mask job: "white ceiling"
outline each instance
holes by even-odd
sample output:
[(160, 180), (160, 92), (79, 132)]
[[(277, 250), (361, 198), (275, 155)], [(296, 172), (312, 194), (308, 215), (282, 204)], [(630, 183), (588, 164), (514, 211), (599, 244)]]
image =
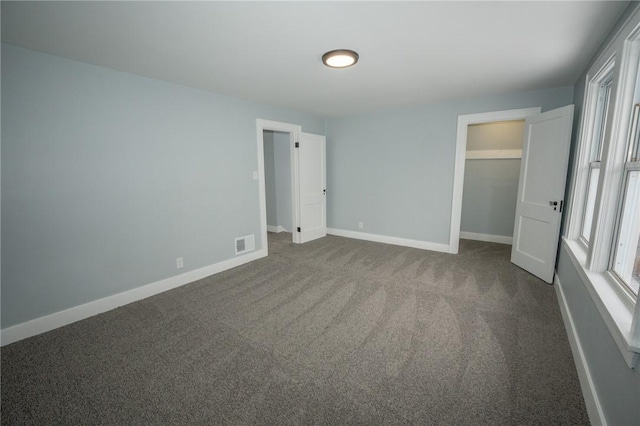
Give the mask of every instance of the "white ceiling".
[[(228, 95), (329, 116), (346, 115), (384, 108), (574, 84), (601, 42), (629, 2), (222, 2), (2, 2), (2, 42), (103, 66)], [(355, 49), (360, 55), (360, 62), (353, 68), (339, 70), (322, 67), (321, 57), (324, 52), (339, 48)]]

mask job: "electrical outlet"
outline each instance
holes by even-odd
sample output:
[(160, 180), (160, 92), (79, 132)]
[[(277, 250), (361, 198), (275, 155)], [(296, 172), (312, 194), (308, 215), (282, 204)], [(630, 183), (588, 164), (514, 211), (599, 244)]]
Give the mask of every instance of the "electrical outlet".
[(176, 263), (177, 269), (180, 269), (184, 267), (184, 261), (183, 257), (178, 257), (180, 258), (176, 258)]
[(358, 224), (358, 228), (361, 229), (363, 229), (364, 225), (363, 222), (359, 222)]
[(253, 171), (252, 177), (253, 175), (253, 180), (258, 180), (258, 173), (257, 171)]

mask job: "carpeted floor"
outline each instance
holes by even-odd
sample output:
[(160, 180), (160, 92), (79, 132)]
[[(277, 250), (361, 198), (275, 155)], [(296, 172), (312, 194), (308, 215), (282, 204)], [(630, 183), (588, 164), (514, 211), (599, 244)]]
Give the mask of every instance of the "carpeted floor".
[(304, 245), (292, 245), (289, 234), (270, 234), (269, 257), (107, 313), (1, 348), (1, 424), (351, 424), (521, 425), (526, 424), (589, 424), (554, 288), (509, 263), (510, 246), (462, 240), (458, 256), (330, 236)]

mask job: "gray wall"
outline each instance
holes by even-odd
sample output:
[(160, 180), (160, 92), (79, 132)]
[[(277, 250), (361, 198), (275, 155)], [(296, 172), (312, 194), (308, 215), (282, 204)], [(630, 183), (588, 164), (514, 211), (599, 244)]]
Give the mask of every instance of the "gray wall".
[(277, 225), (283, 227), (287, 232), (292, 232), (292, 201), (291, 178), (291, 168), (290, 141), (288, 133), (274, 132), (274, 151), (275, 173), (277, 216)]
[(263, 131), (264, 151), (264, 155), (265, 159), (264, 163), (265, 181), (266, 210), (267, 222), (267, 226), (277, 226), (277, 202), (276, 187), (274, 141), (274, 131)]
[[(252, 172), (257, 169), (256, 117), (302, 125), (304, 131), (324, 134), (324, 118), (245, 101), (2, 44), (2, 276), (1, 319), (3, 328), (234, 257), (234, 237), (255, 234), (257, 248), (261, 247), (259, 228), (258, 182), (252, 179)], [(175, 258), (184, 257), (185, 269), (176, 270)]]
[(289, 133), (268, 131), (264, 131), (265, 155), (265, 178), (266, 192), (267, 224), (274, 227), (281, 226), (289, 233), (292, 229), (291, 179), (290, 148)]
[[(466, 159), (465, 166), (462, 207), (461, 206), (461, 231), (490, 235), (512, 237), (515, 220), (515, 214), (521, 159)], [(522, 141), (524, 130), (524, 119), (515, 121), (497, 122), (468, 125), (467, 142), (466, 147), (468, 151), (509, 150), (522, 150)]]
[(640, 369), (630, 369), (623, 358), (612, 336), (592, 300), (570, 258), (568, 253), (562, 248), (559, 254), (557, 273), (562, 285), (565, 296), (592, 378), (596, 392), (605, 416), (609, 425), (640, 425)]
[(521, 159), (475, 159), (473, 160), (466, 160), (461, 215), (461, 231), (500, 236), (513, 237), (513, 232)]
[(467, 133), (467, 143), (466, 147), (467, 151), (486, 150), (516, 150), (522, 148), (522, 141), (525, 123), (524, 120), (507, 121), (473, 124), (468, 126)]
[(573, 103), (573, 86), (500, 95), (472, 99), (451, 101), (410, 108), (400, 108), (362, 115), (327, 119), (327, 220), (330, 228), (358, 231), (358, 221), (364, 222), (363, 232), (445, 244), (449, 243), (457, 115), (540, 106), (544, 111)]

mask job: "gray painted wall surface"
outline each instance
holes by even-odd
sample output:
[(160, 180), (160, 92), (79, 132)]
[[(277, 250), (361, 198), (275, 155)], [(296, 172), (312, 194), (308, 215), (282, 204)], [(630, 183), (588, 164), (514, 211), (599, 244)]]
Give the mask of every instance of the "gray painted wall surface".
[(292, 206), (291, 173), (290, 138), (288, 133), (274, 132), (274, 143), (275, 147), (274, 151), (275, 173), (276, 196), (277, 212), (277, 225), (283, 227), (287, 232), (292, 232)]
[(358, 221), (364, 222), (363, 232), (445, 244), (449, 242), (456, 134), (458, 115), (539, 106), (545, 111), (573, 103), (573, 87), (562, 87), (551, 89), (451, 101), (417, 107), (393, 109), (364, 115), (327, 119), (327, 220), (330, 228), (358, 231)]
[[(302, 125), (304, 131), (323, 134), (325, 126), (324, 118), (236, 99), (2, 44), (2, 276), (1, 319), (3, 328), (235, 257), (233, 238), (255, 233), (257, 248), (261, 247), (259, 228), (258, 182), (252, 179), (252, 172), (257, 169), (256, 117)], [(176, 257), (184, 257), (185, 269), (176, 270)]]
[(508, 121), (474, 124), (468, 126), (467, 133), (467, 143), (466, 147), (467, 151), (478, 150), (516, 150), (522, 148), (522, 140), (524, 129), (525, 120)]
[(515, 218), (515, 212), (521, 159), (477, 159), (475, 160), (466, 160), (464, 182), (461, 221), (461, 231), (500, 236), (512, 237)]
[[(465, 161), (465, 168), (462, 205), (461, 210), (461, 231), (491, 235), (512, 237), (515, 220), (515, 214), (521, 159), (473, 159)], [(522, 149), (522, 141), (524, 130), (524, 120), (485, 123), (467, 126), (467, 151), (506, 150)]]
[(292, 228), (291, 179), (290, 148), (289, 133), (266, 131), (264, 132), (265, 154), (265, 180), (266, 192), (267, 224), (275, 227), (279, 226), (283, 227), (286, 231), (291, 232)]
[(271, 131), (263, 131), (264, 151), (265, 190), (267, 225), (272, 226), (277, 226), (277, 200), (276, 189), (275, 168), (274, 145), (274, 133)]
[(560, 251), (557, 271), (582, 347), (602, 409), (609, 425), (640, 425), (640, 369), (633, 370), (628, 367), (607, 327), (599, 313), (567, 253), (563, 247)]

